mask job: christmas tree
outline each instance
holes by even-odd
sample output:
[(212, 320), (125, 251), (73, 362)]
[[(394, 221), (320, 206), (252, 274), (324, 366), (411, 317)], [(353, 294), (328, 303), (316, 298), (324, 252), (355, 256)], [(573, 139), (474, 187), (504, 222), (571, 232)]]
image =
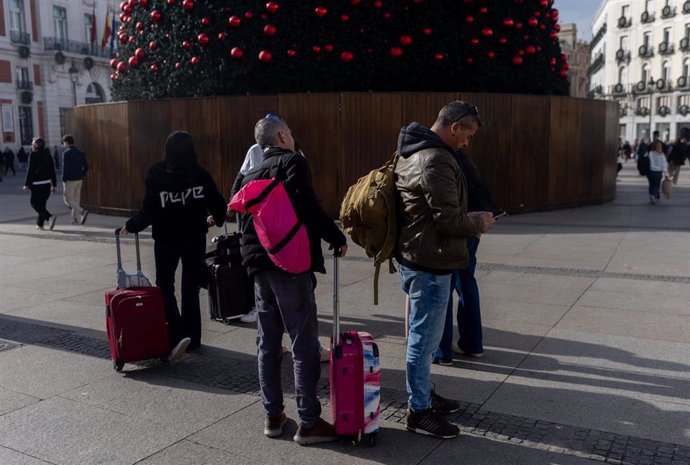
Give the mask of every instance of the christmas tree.
[(129, 0), (121, 3), (121, 25), (117, 32), (120, 45), (118, 57), (111, 60), (114, 99), (122, 100), (233, 94), (321, 91), (451, 91), (550, 94), (568, 94), (567, 63), (558, 43), (558, 12), (553, 6), (553, 0), (275, 0), (269, 1), (231, 0)]

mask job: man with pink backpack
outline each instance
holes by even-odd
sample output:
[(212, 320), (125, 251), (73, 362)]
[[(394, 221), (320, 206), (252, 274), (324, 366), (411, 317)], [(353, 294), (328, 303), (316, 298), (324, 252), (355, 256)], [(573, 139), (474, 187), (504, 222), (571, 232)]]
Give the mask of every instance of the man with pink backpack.
[[(272, 247), (265, 242), (271, 239), (271, 226), (264, 222), (255, 222), (250, 211), (257, 211), (248, 206), (241, 219), (242, 228), (241, 249), (243, 263), (255, 284), (256, 306), (258, 310), (258, 368), (261, 393), (266, 414), (264, 432), (267, 437), (279, 437), (286, 422), (281, 384), (282, 335), (288, 333), (292, 342), (291, 348), (294, 366), (295, 388), (299, 419), (299, 426), (293, 440), (301, 445), (337, 440), (334, 427), (321, 418), (321, 406), (317, 396), (317, 384), (320, 377), (320, 363), (316, 301), (314, 291), (316, 284), (315, 272), (326, 273), (320, 240), (328, 242), (338, 257), (343, 257), (347, 251), (346, 238), (325, 211), (312, 186), (310, 169), (306, 158), (295, 152), (295, 144), (290, 129), (281, 118), (263, 118), (255, 125), (255, 141), (264, 149), (264, 161), (247, 173), (242, 181), (242, 186), (246, 186), (253, 181), (273, 179), (279, 181), (288, 199), (283, 198), (294, 210), (292, 217), (297, 219), (294, 231), (283, 243)], [(307, 239), (307, 252), (310, 258), (305, 266), (285, 260), (285, 251), (290, 252), (292, 237)], [(236, 209), (244, 211), (238, 204)]]

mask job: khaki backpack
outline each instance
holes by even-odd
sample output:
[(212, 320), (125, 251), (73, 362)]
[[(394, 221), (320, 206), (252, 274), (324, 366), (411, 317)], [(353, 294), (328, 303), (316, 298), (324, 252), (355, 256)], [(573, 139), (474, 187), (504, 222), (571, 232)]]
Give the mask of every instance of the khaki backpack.
[(362, 177), (348, 189), (340, 208), (340, 219), (344, 229), (355, 243), (364, 248), (367, 256), (374, 259), (375, 272), (374, 277), (374, 305), (378, 305), (378, 284), (380, 265), (388, 259), (390, 274), (396, 271), (392, 261), (395, 255), (397, 239), (396, 202), (394, 172), (398, 159), (398, 155), (396, 151), (389, 162)]

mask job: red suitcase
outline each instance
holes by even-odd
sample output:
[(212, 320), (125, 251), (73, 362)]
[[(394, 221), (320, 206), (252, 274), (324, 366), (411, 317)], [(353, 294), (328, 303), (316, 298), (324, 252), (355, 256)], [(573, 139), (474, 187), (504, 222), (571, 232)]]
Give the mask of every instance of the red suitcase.
[(331, 343), (330, 378), (330, 398), (331, 416), (338, 434), (352, 437), (357, 442), (365, 441), (372, 447), (375, 443), (375, 438), (380, 428), (379, 420), (380, 412), (380, 372), (379, 351), (374, 339), (369, 333), (354, 331), (340, 332), (339, 321), (338, 274), (338, 259), (334, 258), (334, 287), (333, 305), (334, 309), (333, 332)]
[(119, 230), (115, 230), (118, 266), (118, 289), (105, 292), (106, 324), (113, 365), (116, 371), (121, 371), (125, 363), (157, 358), (167, 357), (170, 349), (163, 297), (160, 288), (151, 286), (145, 287), (119, 288), (128, 282), (143, 286), (148, 282), (141, 271), (138, 235), (135, 236), (137, 267), (137, 273), (128, 275), (123, 270), (120, 251)]

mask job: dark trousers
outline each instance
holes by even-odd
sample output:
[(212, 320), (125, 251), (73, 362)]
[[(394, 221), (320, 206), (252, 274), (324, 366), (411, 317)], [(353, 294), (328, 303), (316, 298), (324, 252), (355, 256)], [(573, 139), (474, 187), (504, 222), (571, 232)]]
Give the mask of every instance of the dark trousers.
[(662, 175), (662, 171), (650, 171), (647, 176), (649, 185), (648, 190), (650, 196), (654, 196), (656, 199), (660, 199), (660, 186)]
[(47, 210), (46, 205), (51, 193), (51, 184), (41, 184), (41, 185), (30, 186), (31, 195), (30, 202), (33, 209), (38, 213), (37, 224), (39, 227), (43, 227), (45, 221), (46, 221), (53, 215)]
[(481, 319), (479, 288), (475, 276), (477, 260), (476, 255), (480, 240), (476, 237), (471, 237), (466, 239), (469, 259), (467, 268), (453, 272), (451, 282), (450, 294), (443, 335), (435, 358), (444, 361), (450, 361), (453, 357), (452, 349), (453, 327), (453, 293), (457, 292), (459, 297), (457, 315), (457, 322), (459, 333), (458, 347), (465, 353), (483, 353), (483, 337)]
[[(163, 295), (171, 347), (177, 344), (183, 337), (191, 337), (190, 349), (200, 346), (201, 334), (201, 322), (199, 296), (199, 278), (202, 274), (206, 243), (205, 235), (200, 235), (190, 240), (173, 242), (155, 241), (154, 250), (156, 273), (156, 283), (161, 289)], [(175, 294), (175, 274), (180, 260), (182, 264), (181, 289), (181, 312), (178, 306)]]
[(284, 407), (281, 380), (282, 340), (283, 333), (287, 331), (292, 342), (292, 353), (294, 373), (295, 396), (301, 425), (309, 429), (317, 423), (321, 413), (321, 406), (317, 396), (317, 385), (320, 375), (320, 362), (317, 311), (314, 293), (314, 275), (309, 272), (293, 275), (277, 270), (268, 270), (256, 273), (254, 277), (256, 307), (258, 311), (258, 366), (260, 387), (265, 411), (268, 416), (276, 416), (283, 412)]
[(6, 164), (5, 174), (7, 175), (11, 169), (13, 175), (16, 175), (16, 172), (14, 167), (14, 163), (8, 163), (10, 164)]

